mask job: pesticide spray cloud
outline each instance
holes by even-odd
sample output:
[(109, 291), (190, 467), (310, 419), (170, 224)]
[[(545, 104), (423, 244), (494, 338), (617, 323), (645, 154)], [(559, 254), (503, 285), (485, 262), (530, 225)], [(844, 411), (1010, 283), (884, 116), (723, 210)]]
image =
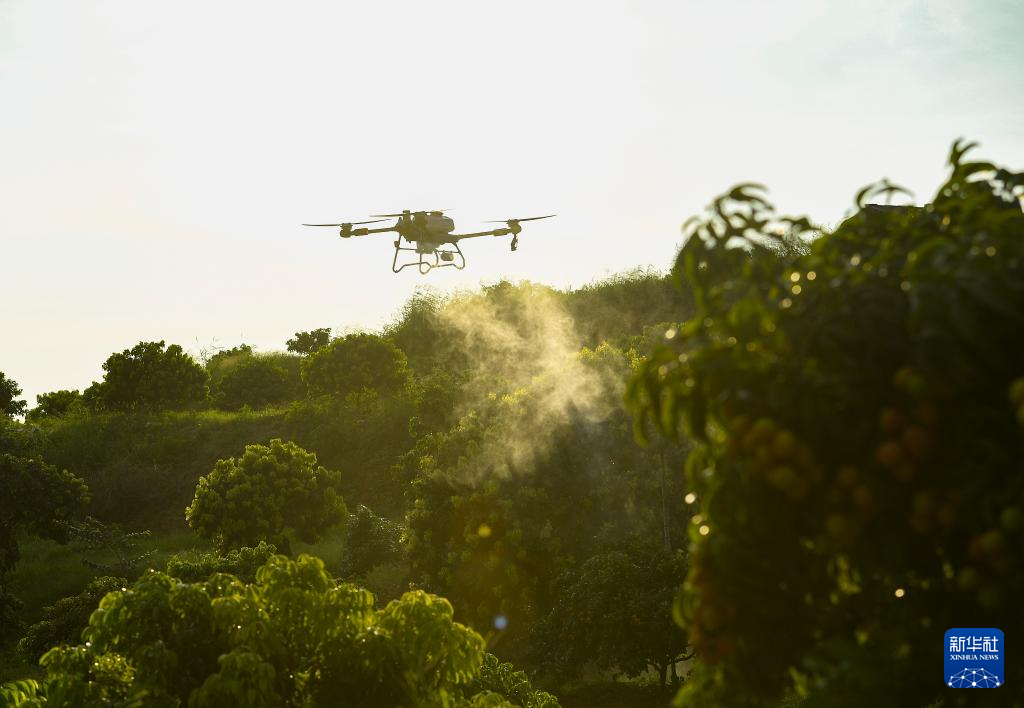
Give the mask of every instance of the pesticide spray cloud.
[(465, 357), (473, 374), (468, 409), (488, 409), (496, 421), (463, 475), (471, 480), (494, 474), (502, 475), (520, 469), (549, 448), (553, 431), (571, 420), (584, 423), (601, 421), (622, 405), (623, 359), (607, 350), (581, 354), (576, 324), (563, 302), (564, 296), (550, 288), (527, 283), (516, 285), (501, 283), (477, 293), (452, 298), (438, 313), (440, 326), (447, 334), (451, 346)]

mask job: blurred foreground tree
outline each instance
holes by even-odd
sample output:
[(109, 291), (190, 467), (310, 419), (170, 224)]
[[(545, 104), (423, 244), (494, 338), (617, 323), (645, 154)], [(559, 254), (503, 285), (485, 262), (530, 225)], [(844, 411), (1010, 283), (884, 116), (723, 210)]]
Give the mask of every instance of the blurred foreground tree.
[[(801, 237), (811, 228), (806, 220), (779, 218), (755, 185), (743, 185), (714, 201), (705, 217), (689, 221), (674, 276), (694, 292), (698, 313), (649, 357), (630, 387), (641, 435), (649, 422), (674, 441), (683, 431), (700, 445), (688, 458), (693, 564), (677, 609), (698, 653), (701, 668), (680, 694), (679, 705), (762, 705), (787, 692), (803, 697), (802, 706), (929, 705), (952, 700), (937, 676), (943, 631), (950, 626), (1000, 627), (1009, 637), (1024, 633), (1017, 601), (1024, 593), (1024, 380), (1024, 174), (964, 159), (966, 148), (956, 143), (950, 156), (951, 174), (929, 205), (921, 208), (865, 205), (865, 201), (900, 191), (886, 181), (858, 193), (858, 213), (806, 249), (786, 248), (782, 236)], [(1008, 680), (1001, 690), (971, 699), (1021, 702), (1024, 684)]]
[(154, 342), (141, 342), (132, 348), (110, 356), (103, 365), (105, 373), (103, 382), (92, 384), (84, 395), (93, 404), (111, 411), (129, 411), (143, 409), (181, 408), (206, 401), (208, 394), (208, 376), (205, 370), (176, 344), (166, 346), (164, 341)]

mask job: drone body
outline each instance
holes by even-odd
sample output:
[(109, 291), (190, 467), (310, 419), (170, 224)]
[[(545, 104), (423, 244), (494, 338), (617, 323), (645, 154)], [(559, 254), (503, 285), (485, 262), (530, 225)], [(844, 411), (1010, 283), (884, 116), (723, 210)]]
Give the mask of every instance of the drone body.
[[(399, 237), (394, 241), (395, 253), (392, 269), (396, 274), (408, 266), (416, 266), (421, 274), (428, 274), (433, 268), (452, 267), (460, 270), (465, 267), (466, 261), (458, 242), (464, 239), (485, 236), (501, 236), (512, 235), (511, 251), (517, 250), (519, 233), (523, 230), (519, 222), (550, 218), (555, 215), (504, 220), (505, 227), (472, 233), (456, 234), (454, 221), (440, 210), (413, 212), (405, 209), (402, 213), (374, 215), (381, 218), (368, 221), (331, 224), (302, 224), (306, 226), (337, 227), (342, 238), (380, 233), (395, 232)], [(402, 251), (417, 253), (417, 260), (406, 261), (399, 266), (398, 259)], [(397, 218), (397, 222), (390, 227), (369, 228), (364, 225), (383, 222), (390, 218)]]

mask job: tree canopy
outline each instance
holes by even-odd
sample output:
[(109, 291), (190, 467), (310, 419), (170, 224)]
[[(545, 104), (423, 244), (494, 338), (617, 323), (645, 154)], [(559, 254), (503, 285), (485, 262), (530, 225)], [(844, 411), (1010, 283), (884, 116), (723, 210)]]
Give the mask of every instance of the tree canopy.
[(36, 395), (37, 405), (26, 413), (26, 421), (35, 422), (62, 417), (74, 412), (84, 411), (84, 404), (82, 394), (77, 390), (60, 390)]
[(208, 396), (208, 376), (205, 370), (177, 344), (166, 346), (164, 341), (154, 342), (141, 342), (130, 349), (111, 355), (102, 366), (105, 372), (103, 381), (92, 385), (85, 396), (109, 411), (129, 411), (139, 409), (181, 408), (204, 402)]
[(302, 374), (311, 394), (342, 396), (368, 389), (384, 394), (394, 393), (403, 388), (409, 380), (410, 376), (405, 354), (388, 340), (378, 335), (359, 333), (339, 338), (314, 353), (303, 363)]
[(289, 548), (288, 531), (307, 542), (315, 541), (328, 528), (343, 521), (347, 514), (345, 503), (339, 493), (340, 473), (328, 470), (317, 464), (317, 456), (290, 442), (274, 439), (267, 445), (256, 444), (248, 445), (241, 456), (219, 460), (210, 474), (199, 478), (192, 504), (186, 509), (186, 520), (197, 533), (216, 542), (224, 549), (253, 546), (262, 541), (269, 541), (281, 548)]
[(9, 378), (2, 372), (0, 372), (0, 416), (11, 418), (25, 414), (27, 405), (25, 401), (18, 398), (22, 393), (22, 390), (14, 380)]
[(330, 342), (331, 337), (330, 328), (318, 328), (313, 330), (296, 332), (294, 337), (286, 341), (286, 347), (288, 351), (303, 355), (308, 355), (313, 354), (327, 346)]

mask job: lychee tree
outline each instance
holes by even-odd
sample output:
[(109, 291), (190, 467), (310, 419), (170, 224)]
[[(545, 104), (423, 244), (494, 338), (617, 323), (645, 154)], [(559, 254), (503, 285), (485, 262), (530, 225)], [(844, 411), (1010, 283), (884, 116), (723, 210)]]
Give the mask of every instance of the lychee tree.
[(347, 517), (347, 510), (340, 492), (340, 473), (326, 469), (317, 463), (316, 455), (291, 442), (274, 439), (268, 445), (254, 444), (246, 446), (242, 455), (219, 460), (210, 474), (199, 479), (192, 504), (186, 510), (186, 520), (199, 535), (216, 542), (221, 550), (255, 546), (261, 541), (273, 542), (278, 548), (288, 548), (292, 534), (305, 542), (315, 542), (331, 527), (343, 522)]
[[(689, 221), (673, 273), (682, 287), (692, 289), (699, 312), (652, 353), (630, 385), (641, 437), (652, 427), (674, 440), (686, 436), (698, 443), (687, 462), (693, 564), (675, 609), (700, 657), (700, 668), (679, 696), (680, 704), (759, 705), (785, 694), (803, 696), (805, 705), (927, 705), (949, 697), (938, 675), (944, 632), (950, 627), (998, 627), (1008, 636), (1023, 634), (1017, 600), (1024, 595), (1024, 223), (1024, 174), (964, 158), (969, 147), (956, 142), (950, 155), (950, 177), (925, 207), (879, 206), (865, 202), (902, 191), (885, 180), (858, 193), (856, 214), (830, 233), (818, 233), (807, 220), (779, 217), (756, 185), (742, 185), (713, 202), (704, 216)], [(1024, 696), (1024, 683), (1011, 675), (999, 696)]]

